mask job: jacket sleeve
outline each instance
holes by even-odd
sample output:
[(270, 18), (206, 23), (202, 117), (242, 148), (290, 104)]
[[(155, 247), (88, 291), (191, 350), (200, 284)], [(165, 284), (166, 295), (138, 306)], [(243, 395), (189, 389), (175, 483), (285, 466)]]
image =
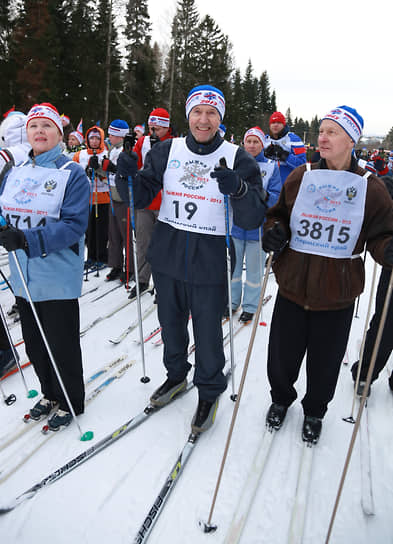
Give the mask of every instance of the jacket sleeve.
[(269, 196), (267, 202), (268, 207), (273, 206), (278, 200), (281, 190), (282, 185), (281, 178), (279, 170), (277, 163), (274, 163), (274, 167), (273, 172), (268, 182), (267, 189)]
[(233, 223), (246, 230), (256, 229), (263, 223), (267, 206), (265, 202), (262, 187), (262, 181), (259, 168), (256, 160), (247, 153), (244, 149), (239, 147), (236, 153), (234, 164), (234, 169), (246, 185), (245, 189), (239, 197), (235, 196), (231, 196), (231, 203), (233, 211)]
[(291, 143), (291, 148), (290, 153), (286, 161), (287, 165), (294, 169), (299, 166), (306, 163), (306, 154), (304, 144), (300, 137), (293, 133), (290, 133)]
[(82, 167), (76, 164), (71, 164), (66, 168), (72, 171), (68, 180), (60, 213), (59, 221), (47, 223), (45, 226), (32, 228), (24, 231), (29, 249), (29, 254), (30, 258), (44, 256), (49, 253), (67, 248), (77, 243), (84, 234), (87, 228), (89, 212), (89, 199), (90, 195), (89, 182), (85, 173)]

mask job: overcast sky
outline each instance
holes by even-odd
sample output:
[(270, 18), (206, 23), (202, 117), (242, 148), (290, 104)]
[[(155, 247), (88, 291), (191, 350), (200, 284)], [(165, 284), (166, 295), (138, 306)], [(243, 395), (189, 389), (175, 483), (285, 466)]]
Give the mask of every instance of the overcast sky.
[[(268, 74), (272, 90), (276, 91), (278, 109), (284, 113), (290, 106), (292, 118), (299, 117), (309, 121), (316, 115), (321, 117), (334, 107), (344, 104), (355, 108), (364, 117), (364, 135), (386, 135), (393, 126), (393, 72), (391, 58), (393, 51), (392, 29), (393, 23), (393, 8), (389, 0), (374, 1), (364, 0), (329, 0), (322, 2), (306, 0), (250, 0), (231, 2), (227, 0), (195, 0), (201, 18), (208, 13), (232, 42), (236, 68), (240, 68), (243, 73), (250, 58), (257, 78), (266, 70)], [(176, 8), (177, 0), (149, 0), (149, 11), (153, 27), (153, 38), (162, 43), (170, 41), (171, 22)]]

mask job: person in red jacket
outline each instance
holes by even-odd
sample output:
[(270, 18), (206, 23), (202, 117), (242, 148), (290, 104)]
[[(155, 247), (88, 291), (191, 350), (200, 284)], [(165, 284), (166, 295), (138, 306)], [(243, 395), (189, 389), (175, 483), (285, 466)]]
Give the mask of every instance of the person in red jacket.
[[(146, 259), (146, 255), (155, 224), (160, 210), (162, 196), (160, 191), (149, 206), (145, 209), (135, 210), (136, 218), (136, 235), (138, 266), (139, 290), (142, 292), (148, 289), (151, 273), (151, 268)], [(150, 114), (148, 120), (148, 126), (149, 134), (138, 139), (133, 150), (138, 154), (138, 169), (143, 168), (146, 155), (154, 144), (174, 137), (171, 132), (169, 113), (163, 108), (154, 108)], [(129, 298), (134, 298), (136, 295), (136, 286), (130, 292)]]

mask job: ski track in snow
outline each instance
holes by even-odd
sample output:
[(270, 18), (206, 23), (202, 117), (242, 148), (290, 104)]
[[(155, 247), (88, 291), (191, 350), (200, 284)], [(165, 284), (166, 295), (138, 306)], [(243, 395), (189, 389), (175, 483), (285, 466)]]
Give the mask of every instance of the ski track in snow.
[[(190, 424), (197, 402), (197, 391), (193, 388), (189, 393), (151, 417), (148, 421), (58, 481), (52, 484), (11, 512), (0, 517), (0, 541), (22, 544), (99, 544), (103, 543), (124, 544), (132, 541), (186, 440), (190, 431)], [(149, 537), (150, 544), (170, 544), (223, 543), (264, 426), (264, 419), (270, 400), (266, 369), (267, 341), (276, 288), (275, 280), (271, 274), (266, 292), (274, 297), (263, 309), (263, 319), (269, 326), (258, 328), (242, 399), (212, 519), (218, 528), (214, 534), (204, 534), (198, 526), (198, 520), (207, 521), (231, 419), (234, 403), (230, 400), (231, 382), (221, 399), (214, 427), (199, 439), (193, 454)], [(112, 384), (90, 404), (79, 422), (83, 431), (94, 430), (96, 442), (144, 409), (151, 393), (165, 378), (161, 348), (154, 347), (152, 341), (145, 344), (146, 373), (152, 380), (146, 384), (141, 383), (142, 372), (138, 327), (120, 345), (112, 345), (108, 339), (116, 337), (137, 318), (136, 303), (132, 303), (114, 316), (94, 326), (81, 340), (86, 377), (103, 364), (123, 354), (137, 361), (122, 378)], [(375, 516), (365, 517), (361, 507), (361, 492), (359, 436), (355, 445), (330, 540), (331, 544), (393, 544), (391, 514), (393, 507), (393, 429), (392, 425), (393, 397), (387, 386), (387, 371), (373, 387), (368, 405)], [(325, 540), (353, 428), (341, 419), (351, 412), (353, 389), (349, 366), (357, 359), (357, 341), (362, 336), (368, 301), (369, 284), (360, 300), (359, 318), (354, 318), (348, 348), (349, 365), (343, 365), (335, 397), (324, 420), (321, 438), (315, 450), (303, 544), (320, 544)], [(301, 429), (303, 418), (300, 402), (305, 390), (303, 367), (297, 385), (299, 397), (289, 411), (282, 429), (277, 434), (241, 539), (241, 544), (283, 544), (287, 541), (302, 446)], [(19, 470), (0, 486), (0, 504), (6, 503), (90, 446), (93, 442), (80, 442), (77, 428), (74, 424), (51, 440)], [(127, 299), (124, 287), (95, 302), (88, 302), (115, 284), (104, 282), (106, 270), (97, 279), (92, 273), (83, 285), (84, 291), (99, 285), (98, 290), (80, 299), (81, 329), (99, 316), (107, 313)], [(15, 393), (18, 401), (10, 407), (0, 403), (0, 436), (30, 408), (35, 399), (27, 399), (20, 376), (15, 375), (2, 382), (5, 394)], [(235, 337), (236, 378), (235, 383), (239, 382), (251, 332), (251, 324)], [(158, 326), (157, 314), (153, 312), (143, 323), (144, 335)], [(28, 387), (40, 390), (33, 369), (29, 367), (24, 370)], [(2, 308), (7, 311), (13, 303), (12, 293), (0, 290)], [(20, 325), (10, 328), (13, 339), (21, 337)], [(0, 467), (12, 450), (0, 451)], [(366, 264), (368, 282), (371, 277), (372, 263), (370, 258)], [(151, 301), (149, 294), (142, 299), (142, 312)], [(22, 344), (18, 349), (22, 362), (26, 357)]]

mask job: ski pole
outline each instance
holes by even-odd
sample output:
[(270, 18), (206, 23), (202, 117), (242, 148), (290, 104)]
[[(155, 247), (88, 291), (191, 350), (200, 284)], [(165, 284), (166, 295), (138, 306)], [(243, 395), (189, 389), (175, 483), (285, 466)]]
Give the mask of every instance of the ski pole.
[[(228, 307), (229, 313), (229, 322), (230, 344), (230, 354), (231, 376), (232, 389), (231, 400), (235, 402), (237, 398), (237, 394), (235, 393), (234, 370), (235, 366), (234, 353), (233, 326), (232, 296), (231, 288), (232, 282), (232, 270), (230, 248), (230, 237), (229, 214), (229, 200), (228, 195), (224, 195), (225, 215), (225, 228), (226, 250), (227, 272)], [(220, 166), (223, 168), (227, 168), (226, 160), (223, 156), (219, 161)]]
[(357, 371), (356, 378), (354, 386), (354, 391), (353, 396), (352, 407), (350, 416), (342, 419), (349, 423), (355, 424), (355, 420), (353, 416), (355, 407), (358, 387), (363, 360), (366, 337), (368, 327), (370, 318), (371, 310), (374, 300), (375, 280), (376, 278), (377, 264), (375, 261), (374, 265), (371, 285), (370, 294), (367, 313), (362, 340)]
[[(128, 179), (129, 209), (131, 228), (133, 254), (134, 274), (136, 293), (140, 340), (142, 363), (143, 371), (143, 375), (140, 379), (142, 383), (148, 383), (151, 379), (146, 375), (144, 346), (143, 337), (143, 330), (141, 308), (141, 304), (139, 284), (138, 264), (137, 259), (136, 237), (135, 214), (134, 200), (133, 183), (132, 177), (129, 174)], [(131, 138), (126, 136), (124, 140), (124, 149), (129, 155), (132, 150), (130, 139)]]
[(2, 307), (0, 306), (0, 315), (7, 337), (15, 361), (21, 376), (24, 386), (26, 390), (27, 398), (33, 398), (37, 396), (38, 392), (34, 389), (29, 390), (25, 379), (23, 370), (20, 364), (19, 355), (13, 343), (11, 336)]
[[(24, 290), (26, 294), (34, 317), (41, 336), (46, 348), (54, 371), (58, 380), (63, 393), (71, 413), (80, 433), (80, 439), (83, 441), (91, 440), (93, 437), (93, 431), (88, 431), (83, 433), (79, 424), (76, 418), (76, 415), (61, 377), (50, 347), (36, 310), (35, 305), (32, 299), (17, 256), (15, 251), (10, 251), (16, 265)], [(4, 218), (0, 215), (0, 226), (5, 227), (7, 224)]]
[(391, 272), (380, 321), (374, 346), (367, 375), (366, 382), (360, 402), (360, 405), (352, 435), (346, 458), (339, 486), (329, 526), (325, 544), (329, 543), (330, 538), (342, 491), (350, 461), (361, 419), (364, 407), (367, 399), (367, 395), (380, 345), (381, 340), (391, 298), (393, 283), (393, 269)]
[(97, 175), (95, 178), (95, 189), (96, 187), (95, 196), (95, 230), (96, 252), (96, 272), (95, 276), (99, 278), (99, 264), (98, 266), (99, 258), (99, 250), (98, 246), (99, 242), (98, 221), (99, 217), (98, 210), (98, 186)]
[(255, 338), (259, 320), (259, 316), (263, 305), (263, 301), (265, 293), (272, 261), (273, 257), (273, 252), (269, 252), (269, 255), (264, 276), (263, 283), (259, 299), (257, 310), (254, 316), (253, 327), (246, 357), (240, 382), (239, 389), (235, 404), (222, 460), (212, 502), (208, 519), (206, 523), (200, 521), (199, 524), (205, 533), (214, 532), (217, 528), (217, 526), (211, 523), (213, 513), (222, 476), (236, 420), (238, 412), (242, 394), (247, 373)]

